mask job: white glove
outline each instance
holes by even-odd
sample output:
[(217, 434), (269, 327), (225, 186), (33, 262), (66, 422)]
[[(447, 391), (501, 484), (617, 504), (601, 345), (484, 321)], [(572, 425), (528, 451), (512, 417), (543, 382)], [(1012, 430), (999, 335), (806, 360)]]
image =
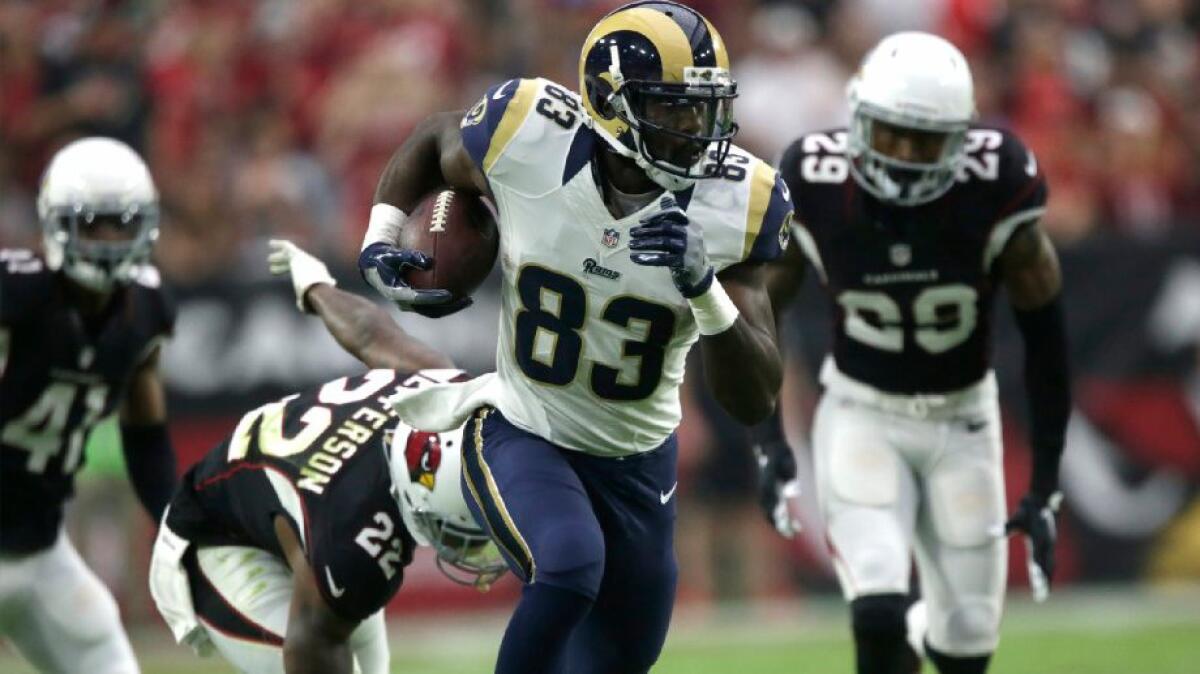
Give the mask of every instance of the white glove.
[(305, 293), (313, 286), (319, 284), (337, 285), (336, 281), (330, 274), (325, 264), (320, 260), (289, 241), (273, 239), (269, 241), (270, 253), (268, 257), (269, 270), (273, 274), (279, 275), (290, 273), (296, 297), (296, 303), (299, 310), (306, 313), (313, 313), (305, 300)]

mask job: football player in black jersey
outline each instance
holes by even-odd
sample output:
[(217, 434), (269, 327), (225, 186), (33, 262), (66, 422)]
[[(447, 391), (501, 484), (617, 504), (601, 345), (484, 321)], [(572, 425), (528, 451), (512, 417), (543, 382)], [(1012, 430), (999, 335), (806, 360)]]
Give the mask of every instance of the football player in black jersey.
[(174, 316), (148, 258), (158, 231), (158, 198), (150, 173), (139, 155), (120, 141), (92, 136), (67, 145), (53, 157), (43, 177), (37, 205), (44, 236), (44, 257), (27, 250), (0, 250), (0, 635), (8, 638), (42, 672), (133, 673), (139, 669), (119, 619), (117, 605), (103, 583), (86, 567), (63, 531), (63, 509), (81, 464), (87, 435), (98, 421), (117, 411), (128, 472), (139, 499), (157, 522), (175, 482), (175, 461), (167, 430), (163, 387), (158, 366), (160, 345), (172, 333)]
[(315, 311), (343, 347), (373, 369), (265, 405), (243, 416), (233, 433), (185, 474), (160, 528), (151, 564), (150, 585), (156, 604), (177, 639), (202, 653), (214, 648), (241, 672), (387, 673), (388, 651), (382, 608), (399, 589), (417, 543), (435, 547), (439, 566), (452, 578), (484, 589), (507, 568), (487, 534), (476, 527), (462, 495), (459, 476), (462, 429), (440, 434), (419, 431), (398, 420), (389, 399), (398, 389), (419, 389), (465, 377), (446, 356), (407, 336), (380, 307), (336, 288), (323, 263), (286, 241), (272, 242), (271, 270), (291, 275), (300, 309)]
[[(920, 32), (890, 35), (869, 53), (848, 89), (851, 128), (803, 136), (785, 151), (780, 169), (795, 199), (794, 247), (774, 271), (769, 290), (777, 313), (793, 296), (810, 268), (827, 291), (835, 324), (832, 352), (820, 373), (825, 392), (814, 419), (813, 442), (818, 497), (838, 578), (850, 604), (859, 674), (907, 673), (919, 665), (914, 650), (923, 650), (943, 674), (983, 673), (997, 644), (1006, 571), (1005, 529), (1026, 533), (1035, 596), (1043, 595), (1052, 571), (1058, 469), (1070, 400), (1057, 256), (1039, 224), (1048, 190), (1035, 158), (1011, 132), (975, 125), (972, 79), (965, 58), (946, 40)], [(1034, 466), (1029, 491), (1006, 526), (997, 389), (989, 363), (990, 315), (995, 292), (1005, 288), (1024, 338)], [(759, 428), (760, 498), (769, 518), (785, 533), (792, 531), (783, 490), (796, 476), (795, 464), (777, 420)], [(910, 560), (915, 553), (923, 598), (912, 618), (925, 614), (928, 634), (906, 646)]]

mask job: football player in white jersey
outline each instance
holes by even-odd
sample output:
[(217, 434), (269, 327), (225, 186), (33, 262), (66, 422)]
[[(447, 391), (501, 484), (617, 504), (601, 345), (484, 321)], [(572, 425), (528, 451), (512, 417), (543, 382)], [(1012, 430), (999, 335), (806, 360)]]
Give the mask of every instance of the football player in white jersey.
[(732, 144), (735, 85), (725, 47), (715, 28), (694, 10), (672, 2), (633, 2), (603, 17), (583, 42), (578, 93), (543, 79), (518, 79), (498, 84), (467, 112), (436, 115), (423, 122), (392, 159), (381, 178), (359, 266), (369, 283), (405, 308), (436, 316), (459, 309), (466, 303), (447, 304), (447, 292), (406, 288), (404, 270), (434, 263), (420, 252), (395, 249), (395, 232), (420, 197), (445, 184), (489, 196), (499, 212), (500, 264), (504, 275), (496, 376), (415, 394), (397, 408), (420, 427), (438, 431), (472, 417), (464, 450), (464, 484), (473, 508), (526, 586), (501, 645), (496, 672), (646, 672), (657, 659), (669, 622), (677, 574), (673, 548), (676, 430), (680, 417), (679, 390), (687, 351), (699, 340), (710, 387), (725, 409), (742, 422), (760, 422), (773, 408), (782, 372), (762, 267), (787, 244), (792, 203), (775, 170)]
[[(1045, 208), (1047, 185), (1034, 157), (1012, 133), (972, 123), (975, 107), (971, 74), (964, 56), (946, 40), (925, 33), (901, 33), (884, 39), (867, 57), (849, 87), (851, 128), (808, 134), (785, 151), (780, 169), (796, 197), (795, 248), (771, 270), (770, 292), (777, 311), (796, 293), (806, 269), (812, 269), (827, 291), (835, 320), (833, 347), (820, 376), (826, 390), (813, 421), (813, 443), (818, 496), (839, 581), (850, 605), (859, 674), (912, 672), (918, 661), (905, 643), (911, 559), (915, 554), (928, 630), (917, 642), (942, 674), (981, 674), (997, 646), (1006, 568), (1005, 528), (1026, 533), (1035, 593), (1042, 594), (1053, 569), (1054, 518), (1059, 466), (1070, 403), (1060, 272), (1054, 248), (1037, 223)], [(1024, 339), (1034, 467), (1028, 493), (1006, 526), (999, 405), (989, 354), (992, 299), (1003, 286)], [(772, 517), (782, 487), (795, 477), (795, 463), (776, 422), (759, 429), (762, 496), (769, 517), (787, 532), (788, 517)]]

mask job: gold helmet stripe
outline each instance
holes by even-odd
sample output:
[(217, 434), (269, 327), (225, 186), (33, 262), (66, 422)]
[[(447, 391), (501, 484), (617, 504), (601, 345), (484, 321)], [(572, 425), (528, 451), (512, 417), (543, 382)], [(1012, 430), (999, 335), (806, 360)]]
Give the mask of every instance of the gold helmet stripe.
[[(662, 81), (667, 82), (683, 82), (684, 69), (695, 65), (688, 37), (677, 23), (660, 11), (645, 7), (636, 7), (629, 9), (615, 12), (599, 22), (588, 37), (582, 53), (587, 54), (599, 39), (614, 32), (626, 30), (640, 34), (649, 39), (656, 49), (663, 65)], [(583, 65), (581, 62), (581, 78)]]

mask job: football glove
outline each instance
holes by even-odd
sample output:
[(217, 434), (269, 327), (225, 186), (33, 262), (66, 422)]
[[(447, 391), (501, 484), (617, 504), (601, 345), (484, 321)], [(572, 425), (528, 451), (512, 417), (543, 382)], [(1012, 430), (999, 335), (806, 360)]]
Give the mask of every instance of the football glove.
[(388, 299), (394, 302), (403, 311), (412, 311), (433, 319), (454, 313), (469, 306), (473, 301), (469, 297), (453, 300), (450, 291), (442, 289), (414, 289), (405, 282), (404, 275), (409, 269), (428, 270), (435, 264), (432, 258), (417, 250), (397, 248), (382, 242), (376, 242), (364, 249), (360, 254), (358, 261), (359, 270), (365, 281)]
[(319, 284), (337, 285), (336, 281), (330, 274), (325, 264), (320, 260), (287, 240), (271, 239), (269, 243), (270, 252), (268, 256), (269, 271), (274, 275), (290, 274), (296, 298), (296, 303), (299, 310), (306, 313), (312, 313), (305, 299), (306, 292), (313, 286)]
[(790, 446), (783, 439), (755, 443), (752, 448), (757, 462), (758, 490), (759, 505), (768, 522), (783, 536), (790, 539), (801, 530), (801, 524), (793, 515), (792, 505), (798, 498), (801, 492), (797, 476), (796, 462)]
[(660, 203), (661, 210), (641, 220), (639, 225), (630, 230), (631, 261), (639, 265), (668, 267), (674, 284), (684, 297), (690, 299), (701, 295), (711, 286), (715, 272), (706, 253), (702, 236), (698, 229), (689, 227), (690, 219), (671, 196), (664, 196)]
[(1016, 510), (1006, 523), (1004, 533), (1008, 534), (1019, 531), (1025, 535), (1028, 571), (1031, 589), (1035, 601), (1042, 602), (1047, 598), (1055, 567), (1055, 553), (1054, 548), (1057, 535), (1055, 517), (1062, 499), (1061, 492), (1055, 492), (1048, 497), (1031, 492), (1022, 498)]

